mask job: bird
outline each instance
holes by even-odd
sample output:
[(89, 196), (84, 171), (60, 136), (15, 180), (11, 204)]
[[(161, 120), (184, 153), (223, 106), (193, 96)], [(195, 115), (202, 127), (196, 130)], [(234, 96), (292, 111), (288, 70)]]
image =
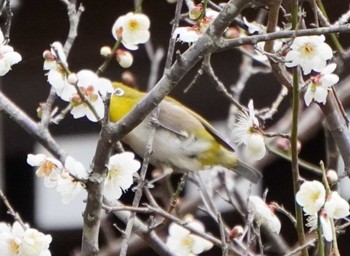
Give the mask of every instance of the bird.
[[(246, 178), (251, 182), (256, 183), (261, 179), (262, 173), (238, 159), (234, 149), (223, 139), (212, 125), (200, 115), (185, 106), (178, 101), (171, 97), (167, 96), (160, 102), (158, 118), (155, 124), (155, 130), (150, 161), (153, 166), (160, 167), (171, 167), (174, 171), (179, 173), (192, 172), (203, 170), (216, 166), (220, 166), (233, 171)], [(130, 112), (139, 101), (146, 96), (146, 93), (135, 89), (120, 82), (113, 82), (114, 91), (110, 100), (109, 118), (111, 122), (115, 123), (121, 120), (126, 114)], [(150, 125), (151, 117), (150, 113), (142, 122), (120, 140), (125, 143), (138, 155), (142, 157), (146, 151), (150, 130), (153, 127)]]

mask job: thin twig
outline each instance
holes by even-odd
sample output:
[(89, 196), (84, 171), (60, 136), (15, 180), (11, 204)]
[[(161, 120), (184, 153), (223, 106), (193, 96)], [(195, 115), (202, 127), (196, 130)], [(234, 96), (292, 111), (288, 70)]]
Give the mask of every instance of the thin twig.
[(7, 208), (8, 209), (8, 213), (15, 219), (15, 221), (19, 222), (22, 227), (25, 228), (26, 226), (25, 224), (18, 213), (13, 208), (7, 198), (4, 194), (2, 190), (0, 190), (0, 197)]

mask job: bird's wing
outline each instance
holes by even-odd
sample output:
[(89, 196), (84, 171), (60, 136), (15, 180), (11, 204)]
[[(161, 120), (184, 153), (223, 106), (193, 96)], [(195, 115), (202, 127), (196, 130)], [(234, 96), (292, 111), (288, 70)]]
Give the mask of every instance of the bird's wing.
[[(167, 97), (160, 105), (159, 124), (160, 126), (181, 136), (186, 135), (186, 131), (197, 130), (204, 127), (206, 131), (216, 139), (222, 146), (231, 151), (235, 151), (233, 147), (229, 144), (209, 122), (195, 112), (184, 106), (180, 103), (174, 99)], [(181, 122), (181, 120), (186, 120), (186, 122)]]

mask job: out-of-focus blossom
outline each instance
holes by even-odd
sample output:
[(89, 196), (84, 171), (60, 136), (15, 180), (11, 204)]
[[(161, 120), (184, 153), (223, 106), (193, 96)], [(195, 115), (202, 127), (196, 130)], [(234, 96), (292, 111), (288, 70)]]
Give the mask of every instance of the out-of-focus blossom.
[(350, 213), (349, 212), (349, 203), (338, 194), (338, 192), (334, 191), (328, 196), (328, 197), (325, 203), (324, 208), (325, 211), (328, 217), (335, 219), (339, 219), (347, 217)]
[(52, 239), (51, 235), (46, 235), (42, 233), (35, 229), (29, 228), (30, 229), (26, 229), (23, 237), (19, 252), (19, 255), (32, 256), (50, 256), (51, 254), (49, 250), (49, 246), (52, 240)]
[(35, 155), (31, 154), (28, 154), (27, 159), (27, 163), (32, 166), (35, 167), (39, 166), (38, 167), (36, 171), (36, 176), (45, 178), (44, 179), (44, 183), (46, 187), (56, 187), (57, 185), (57, 180), (59, 175), (62, 170), (63, 166), (62, 166), (61, 162), (56, 159), (47, 156), (43, 154), (39, 154)]
[[(174, 255), (179, 256), (197, 255), (205, 251), (209, 250), (213, 247), (212, 243), (192, 233), (188, 230), (181, 226), (175, 223), (171, 223), (168, 230), (169, 234), (166, 243), (169, 249)], [(194, 229), (201, 232), (205, 232), (204, 226), (200, 221), (194, 220), (192, 216), (185, 216), (185, 220), (189, 222), (187, 225)]]
[(249, 200), (248, 208), (253, 215), (254, 215), (254, 220), (258, 223), (256, 224), (261, 225), (262, 224), (267, 226), (270, 230), (276, 233), (279, 233), (281, 229), (281, 222), (271, 209), (260, 197), (256, 196), (251, 196), (250, 195)]
[(46, 235), (42, 233), (35, 229), (27, 227), (24, 227), (17, 221), (13, 223), (12, 227), (7, 224), (3, 222), (0, 223), (0, 251), (1, 255), (8, 256), (50, 256), (49, 246), (52, 240), (51, 235)]
[(57, 192), (61, 194), (63, 203), (67, 204), (74, 200), (74, 198), (86, 187), (80, 180), (86, 180), (89, 174), (83, 165), (70, 156), (69, 155), (66, 159), (64, 167), (66, 168), (61, 172), (57, 181), (57, 186), (56, 188)]
[(0, 76), (4, 76), (6, 74), (11, 70), (11, 66), (21, 61), (22, 59), (21, 55), (17, 52), (15, 52), (13, 48), (9, 45), (5, 44), (5, 39), (2, 31), (0, 29)]

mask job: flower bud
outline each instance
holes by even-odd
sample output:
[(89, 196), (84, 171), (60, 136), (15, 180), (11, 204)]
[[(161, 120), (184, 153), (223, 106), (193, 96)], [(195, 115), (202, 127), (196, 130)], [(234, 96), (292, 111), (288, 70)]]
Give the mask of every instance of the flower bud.
[(43, 52), (43, 56), (44, 60), (51, 60), (51, 61), (56, 59), (55, 56), (50, 52), (52, 51), (46, 50)]
[(232, 27), (228, 28), (225, 32), (224, 35), (226, 38), (231, 39), (238, 38), (240, 35), (240, 30), (236, 27)]
[(337, 182), (338, 180), (338, 176), (336, 171), (332, 169), (331, 169), (327, 171), (326, 176), (329, 183), (331, 185)]
[(121, 75), (122, 82), (127, 85), (131, 86), (135, 86), (136, 82), (136, 78), (132, 72), (128, 71), (124, 71)]
[(112, 53), (112, 51), (110, 47), (108, 46), (103, 46), (102, 48), (101, 46), (100, 52), (101, 56), (106, 57), (104, 58), (108, 58)]
[(241, 225), (238, 225), (234, 226), (230, 232), (229, 237), (232, 240), (236, 238), (238, 238), (243, 235), (243, 231), (244, 231), (242, 226)]
[(116, 57), (117, 61), (121, 67), (125, 68), (129, 68), (132, 64), (133, 62), (133, 58), (132, 54), (128, 51), (123, 50), (119, 49), (116, 52)]
[(67, 78), (68, 83), (73, 85), (77, 83), (78, 82), (78, 78), (76, 74), (77, 73), (70, 73)]
[(40, 103), (36, 110), (37, 116), (37, 117), (41, 119), (42, 118), (43, 110), (43, 104), (45, 103)]
[(197, 5), (193, 8), (190, 10), (189, 14), (189, 18), (193, 20), (197, 20), (201, 15), (203, 10), (203, 8), (202, 4), (199, 4)]

